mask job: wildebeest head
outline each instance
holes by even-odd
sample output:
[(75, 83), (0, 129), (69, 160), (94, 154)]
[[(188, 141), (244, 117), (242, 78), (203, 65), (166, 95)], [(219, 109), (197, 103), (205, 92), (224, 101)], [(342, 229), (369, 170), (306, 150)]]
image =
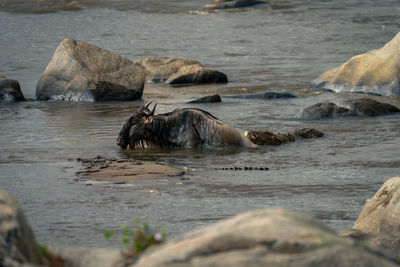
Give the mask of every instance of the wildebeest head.
[(148, 107), (153, 102), (149, 102), (144, 106), (138, 109), (138, 111), (131, 116), (125, 123), (119, 134), (118, 138), (117, 143), (121, 148), (126, 149), (129, 144), (132, 149), (139, 145), (143, 146), (143, 143), (142, 143), (146, 136), (146, 125), (152, 122), (154, 113), (157, 105), (156, 103), (151, 111), (150, 111)]

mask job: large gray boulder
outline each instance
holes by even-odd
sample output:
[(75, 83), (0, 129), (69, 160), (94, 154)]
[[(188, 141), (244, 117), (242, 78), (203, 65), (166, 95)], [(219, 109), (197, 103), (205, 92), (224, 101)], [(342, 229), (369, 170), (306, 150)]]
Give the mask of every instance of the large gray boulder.
[(25, 101), (26, 100), (21, 91), (19, 83), (17, 80), (9, 79), (4, 76), (0, 75), (0, 101), (9, 102)]
[(168, 84), (191, 84), (214, 83), (228, 83), (227, 75), (223, 73), (210, 68), (204, 67), (199, 61), (188, 59), (161, 57), (149, 57), (136, 61), (136, 63), (143, 67), (147, 72), (146, 81), (150, 83), (157, 83), (164, 82)]
[(44, 265), (48, 263), (43, 256), (37, 244), (33, 233), (26, 220), (18, 203), (15, 198), (6, 192), (0, 189), (0, 266), (21, 266), (24, 264), (31, 264)]
[(400, 32), (393, 39), (380, 49), (370, 51), (366, 53), (352, 57), (352, 58), (339, 67), (328, 71), (320, 75), (313, 83), (318, 86), (338, 92), (357, 92), (372, 93), (386, 96), (395, 95), (400, 95)]
[(36, 96), (37, 100), (89, 101), (90, 102), (112, 100), (133, 100), (140, 99), (142, 95), (145, 79), (145, 72), (142, 67), (123, 57), (98, 47), (90, 44), (69, 39), (64, 39), (57, 48), (50, 62), (43, 73), (36, 87)]
[(339, 236), (325, 226), (311, 218), (293, 212), (282, 210), (260, 210), (239, 215), (232, 218), (192, 232), (184, 236), (159, 247), (144, 253), (134, 266), (176, 266), (251, 266), (255, 267), (260, 266), (399, 266), (394, 262), (379, 253), (373, 252), (352, 239)]
[(261, 4), (266, 4), (268, 3), (264, 1), (252, 0), (217, 0), (212, 3), (208, 4), (203, 7), (203, 9), (208, 10), (226, 9), (239, 8), (243, 8), (250, 7)]
[(326, 102), (318, 103), (304, 109), (299, 116), (300, 119), (311, 120), (316, 120), (326, 118), (331, 118), (349, 116), (372, 116), (385, 115), (400, 112), (400, 109), (390, 104), (380, 102), (372, 99), (366, 98), (362, 98), (360, 99), (348, 100), (338, 105), (334, 103), (330, 102)]

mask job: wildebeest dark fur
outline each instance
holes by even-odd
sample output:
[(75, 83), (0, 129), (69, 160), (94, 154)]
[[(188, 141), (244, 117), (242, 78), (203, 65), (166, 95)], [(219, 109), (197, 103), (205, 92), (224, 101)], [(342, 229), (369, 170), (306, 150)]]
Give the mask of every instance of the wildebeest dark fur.
[(119, 134), (117, 144), (124, 149), (128, 148), (132, 149), (150, 147), (191, 147), (211, 145), (235, 145), (247, 147), (257, 147), (251, 141), (232, 126), (223, 122), (204, 110), (192, 108), (177, 109), (171, 112), (162, 114), (154, 115), (156, 104), (151, 112), (148, 108), (149, 104), (142, 107), (128, 119)]

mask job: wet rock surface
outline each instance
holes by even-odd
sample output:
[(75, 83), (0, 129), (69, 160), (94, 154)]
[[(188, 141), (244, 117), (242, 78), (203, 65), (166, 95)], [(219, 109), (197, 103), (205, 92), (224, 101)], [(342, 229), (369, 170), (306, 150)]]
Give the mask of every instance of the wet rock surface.
[(315, 129), (311, 128), (306, 128), (299, 130), (295, 130), (291, 132), (287, 133), (281, 133), (275, 134), (271, 132), (267, 131), (247, 131), (245, 135), (255, 144), (260, 145), (265, 145), (276, 146), (285, 143), (289, 142), (293, 142), (297, 139), (307, 138), (316, 138), (321, 137), (325, 134)]
[(259, 210), (242, 214), (209, 226), (191, 232), (156, 249), (142, 255), (134, 266), (398, 266), (395, 262), (377, 252), (370, 250), (352, 239), (338, 236), (330, 229), (313, 219), (296, 213), (284, 210)]
[(215, 95), (203, 96), (205, 97), (198, 98), (188, 102), (189, 103), (217, 103), (222, 102), (220, 95), (216, 94)]
[(228, 9), (237, 8), (243, 8), (250, 7), (262, 4), (266, 4), (269, 2), (254, 0), (231, 0), (233, 1), (225, 0), (217, 0), (212, 3), (208, 4), (203, 7), (203, 9), (208, 10)]
[(195, 60), (179, 58), (159, 57), (152, 57), (139, 60), (135, 62), (141, 66), (146, 70), (146, 81), (152, 83), (182, 84), (191, 84), (214, 83), (227, 83), (228, 81), (226, 74), (210, 68), (204, 67), (199, 61)]
[(361, 98), (363, 99), (348, 100), (342, 103), (340, 106), (335, 104), (336, 103), (328, 102), (318, 103), (309, 107), (304, 109), (299, 116), (300, 119), (311, 120), (316, 120), (326, 118), (330, 118), (350, 116), (372, 116), (385, 115), (400, 112), (400, 109), (392, 105), (385, 103), (379, 102), (375, 100), (367, 98)]
[(386, 96), (395, 95), (400, 95), (400, 82), (399, 78), (400, 68), (400, 32), (393, 39), (380, 49), (370, 51), (366, 53), (352, 57), (352, 58), (339, 67), (328, 71), (320, 75), (313, 83), (319, 87), (330, 89), (337, 92), (345, 91), (350, 92), (357, 92), (372, 93)]
[(1, 75), (0, 76), (0, 103), (1, 101), (8, 102), (13, 102), (24, 101), (26, 100), (21, 91), (19, 83), (17, 80), (6, 78), (5, 76)]
[(103, 182), (122, 183), (136, 180), (151, 179), (157, 179), (182, 176), (186, 173), (181, 169), (165, 165), (165, 164), (154, 162), (149, 162), (125, 159), (106, 158), (99, 156), (92, 158), (78, 158), (77, 161), (81, 163), (84, 169), (76, 173), (78, 180), (91, 180)]
[(230, 98), (234, 98), (253, 99), (263, 99), (267, 100), (272, 99), (283, 99), (298, 98), (292, 94), (285, 92), (264, 92), (262, 93), (243, 94), (233, 95), (228, 95), (223, 97)]
[(43, 100), (85, 101), (91, 102), (113, 100), (135, 100), (141, 98), (143, 90), (145, 78), (145, 72), (142, 67), (123, 57), (88, 43), (81, 42), (70, 39), (64, 39), (57, 48), (50, 62), (43, 73), (36, 87), (36, 100)]

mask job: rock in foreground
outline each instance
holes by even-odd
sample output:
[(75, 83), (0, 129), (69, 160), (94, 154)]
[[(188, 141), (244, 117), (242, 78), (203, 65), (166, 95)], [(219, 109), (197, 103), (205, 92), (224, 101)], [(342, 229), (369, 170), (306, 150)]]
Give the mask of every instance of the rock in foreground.
[(328, 71), (320, 75), (313, 83), (320, 87), (338, 92), (360, 92), (377, 94), (386, 96), (395, 95), (400, 95), (400, 82), (399, 78), (400, 68), (400, 32), (393, 39), (383, 47), (377, 50), (373, 50), (363, 54), (355, 56), (339, 67)]
[(248, 131), (244, 134), (255, 144), (260, 145), (267, 145), (274, 146), (289, 142), (293, 142), (297, 139), (301, 139), (316, 138), (321, 137), (325, 134), (315, 129), (311, 128), (306, 128), (299, 130), (295, 130), (289, 133), (284, 134), (280, 133), (276, 134), (268, 131)]
[(36, 92), (36, 96), (37, 100), (87, 101), (91, 102), (113, 100), (135, 100), (141, 98), (143, 90), (145, 78), (145, 72), (142, 67), (121, 56), (87, 43), (80, 42), (70, 39), (64, 39), (57, 48), (50, 62), (43, 73), (37, 85)]
[(21, 266), (24, 264), (32, 264), (43, 265), (47, 263), (40, 251), (35, 239), (34, 235), (26, 220), (18, 203), (15, 198), (4, 191), (0, 189), (0, 266)]
[(372, 198), (366, 201), (366, 203), (363, 209), (353, 227), (353, 229), (366, 231), (369, 232), (389, 234), (399, 234), (400, 226), (400, 175), (391, 179), (387, 180), (384, 184)]
[(26, 100), (21, 91), (19, 83), (17, 80), (9, 79), (4, 76), (0, 75), (0, 103), (1, 101), (8, 102), (13, 102), (24, 101)]
[(396, 266), (398, 265), (378, 253), (370, 251), (351, 239), (339, 236), (322, 224), (308, 217), (293, 212), (282, 210), (260, 210), (239, 215), (230, 219), (196, 230), (143, 255), (134, 266), (246, 266), (340, 266)]
[(372, 116), (385, 115), (400, 112), (400, 109), (392, 105), (385, 103), (379, 102), (375, 100), (367, 98), (361, 98), (363, 99), (348, 100), (344, 102), (339, 106), (331, 102), (318, 103), (304, 109), (299, 116), (300, 119), (311, 120), (316, 120), (326, 118), (331, 118), (349, 116)]
[(178, 58), (158, 57), (153, 57), (149, 58), (145, 58), (135, 62), (142, 66), (146, 71), (146, 81), (152, 83), (157, 83), (164, 82), (168, 84), (192, 84), (215, 83), (227, 83), (228, 81), (226, 74), (209, 68), (204, 67), (201, 63), (195, 60)]

